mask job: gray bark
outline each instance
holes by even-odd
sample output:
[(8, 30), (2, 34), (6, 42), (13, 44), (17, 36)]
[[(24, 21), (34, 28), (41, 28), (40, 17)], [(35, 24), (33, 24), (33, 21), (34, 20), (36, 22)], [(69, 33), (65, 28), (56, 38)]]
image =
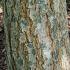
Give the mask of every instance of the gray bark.
[(70, 51), (69, 46), (68, 33), (67, 29), (66, 8), (66, 1), (64, 0), (63, 1), (59, 0), (15, 0), (4, 0), (4, 4), (3, 2), (4, 8), (4, 25), (6, 36), (6, 44), (7, 54), (8, 70), (70, 70), (69, 65), (69, 58), (70, 54), (69, 49)]

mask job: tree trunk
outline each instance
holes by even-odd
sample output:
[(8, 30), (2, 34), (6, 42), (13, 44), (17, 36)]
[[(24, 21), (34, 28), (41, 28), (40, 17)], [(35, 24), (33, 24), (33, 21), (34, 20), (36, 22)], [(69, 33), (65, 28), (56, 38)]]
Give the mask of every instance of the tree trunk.
[(69, 46), (68, 33), (67, 29), (66, 25), (67, 27), (66, 10), (66, 1), (64, 0), (63, 1), (59, 0), (4, 0), (3, 4), (4, 6), (4, 26), (6, 37), (6, 44), (7, 56), (8, 70), (70, 70), (69, 65), (69, 58), (70, 54), (69, 49), (70, 51)]

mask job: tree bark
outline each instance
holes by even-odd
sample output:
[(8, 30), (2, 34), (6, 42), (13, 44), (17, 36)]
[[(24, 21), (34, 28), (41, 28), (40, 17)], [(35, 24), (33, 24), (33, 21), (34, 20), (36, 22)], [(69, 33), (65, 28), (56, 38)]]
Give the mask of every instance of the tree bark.
[(66, 10), (66, 0), (60, 1), (62, 0), (15, 0), (4, 0), (3, 4), (4, 6), (4, 26), (6, 37), (6, 44), (7, 56), (8, 70), (70, 70), (69, 65), (69, 58), (70, 54), (69, 49), (70, 51), (69, 46), (68, 31), (67, 27)]

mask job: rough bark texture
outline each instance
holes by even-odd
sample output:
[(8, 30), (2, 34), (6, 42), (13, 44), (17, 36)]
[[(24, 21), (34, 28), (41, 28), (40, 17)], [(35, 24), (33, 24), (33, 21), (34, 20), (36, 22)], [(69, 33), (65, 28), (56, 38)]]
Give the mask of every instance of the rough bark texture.
[(6, 36), (6, 42), (7, 56), (8, 70), (70, 70), (69, 65), (69, 58), (70, 54), (69, 49), (70, 51), (69, 46), (68, 33), (67, 28), (66, 11), (66, 1), (64, 0), (4, 0), (3, 4), (4, 6), (4, 25)]

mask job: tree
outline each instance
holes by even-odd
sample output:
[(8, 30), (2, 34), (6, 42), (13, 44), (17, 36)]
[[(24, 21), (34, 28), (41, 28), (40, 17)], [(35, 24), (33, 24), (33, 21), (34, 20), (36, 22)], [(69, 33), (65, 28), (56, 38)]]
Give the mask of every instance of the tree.
[(7, 56), (8, 70), (67, 70), (65, 69), (69, 70), (69, 59), (68, 61), (70, 55), (69, 48), (69, 43), (67, 27), (66, 12), (66, 0), (34, 0), (5, 0), (3, 1), (4, 13), (4, 26), (6, 37), (6, 44)]

